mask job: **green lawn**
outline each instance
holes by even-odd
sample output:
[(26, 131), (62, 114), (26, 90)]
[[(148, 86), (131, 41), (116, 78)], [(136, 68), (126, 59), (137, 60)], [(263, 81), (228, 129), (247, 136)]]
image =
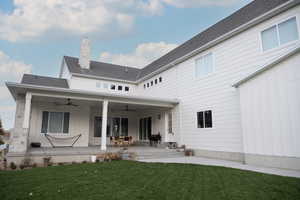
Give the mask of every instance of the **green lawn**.
[(130, 161), (116, 161), (108, 163), (82, 164), (63, 166), (54, 166), (46, 168), (36, 168), (28, 170), (18, 171), (0, 171), (0, 200), (15, 199), (41, 199), (45, 200), (62, 199), (70, 199), (74, 200), (79, 199), (94, 199), (101, 200), (124, 199), (128, 200), (143, 199), (156, 199), (160, 200), (167, 199), (173, 200), (194, 199), (207, 199), (216, 200), (220, 199), (233, 200), (244, 200), (248, 199), (255, 200), (261, 200), (276, 199), (281, 200), (288, 199), (295, 200), (300, 199), (300, 179), (276, 176), (228, 168), (196, 165), (184, 164), (170, 164), (142, 163)]

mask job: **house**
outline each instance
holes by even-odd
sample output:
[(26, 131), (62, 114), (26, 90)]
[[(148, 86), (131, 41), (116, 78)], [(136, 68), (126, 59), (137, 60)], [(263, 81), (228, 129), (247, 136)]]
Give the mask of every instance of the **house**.
[(29, 152), (31, 142), (40, 142), (43, 147), (51, 147), (44, 134), (58, 137), (82, 135), (73, 146), (78, 147), (98, 146), (105, 152), (112, 136), (131, 136), (136, 141), (147, 141), (149, 136), (160, 134), (163, 142), (174, 142), (195, 150), (195, 155), (243, 162), (251, 164), (300, 170), (300, 44), (299, 40), (300, 14), (300, 0), (254, 0), (246, 6), (202, 32), (173, 50), (141, 69), (94, 61), (90, 61), (90, 43), (88, 39), (83, 39), (79, 58), (63, 56), (60, 73), (58, 78), (40, 76), (25, 74), (20, 83), (7, 82), (6, 84), (17, 104), (14, 128), (8, 156), (9, 161), (20, 158)]

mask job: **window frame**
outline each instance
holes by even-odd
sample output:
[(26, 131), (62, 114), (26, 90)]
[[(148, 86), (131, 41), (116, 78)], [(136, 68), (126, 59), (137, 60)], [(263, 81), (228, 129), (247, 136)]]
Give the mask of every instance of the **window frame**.
[[(213, 114), (213, 110), (211, 109), (202, 109), (204, 110), (197, 111), (196, 114), (196, 128), (198, 129), (211, 130), (215, 128), (213, 127), (215, 127), (213, 122), (214, 120)], [(212, 126), (210, 127), (206, 127), (205, 120), (206, 122), (205, 117), (205, 112), (206, 112), (209, 111), (211, 112), (211, 122)], [(199, 113), (202, 112), (203, 114), (203, 128), (199, 127), (198, 124), (198, 113)]]
[[(282, 19), (281, 20), (270, 25), (261, 29), (259, 32), (260, 48), (261, 53), (271, 52), (272, 51), (277, 50), (281, 48), (283, 48), (290, 45), (294, 43), (296, 43), (300, 41), (300, 26), (299, 22), (298, 17), (297, 15), (293, 15)], [(298, 33), (298, 39), (288, 42), (284, 44), (281, 44), (281, 42), (279, 32), (279, 24), (283, 23), (293, 18), (294, 18), (295, 18), (296, 22), (296, 25)], [(275, 47), (267, 50), (264, 50), (263, 45), (262, 32), (263, 32), (273, 27), (274, 25), (276, 28), (276, 33), (278, 42), (278, 46)]]
[[(66, 135), (70, 135), (70, 126), (71, 116), (71, 112), (69, 111), (60, 111), (46, 110), (42, 110), (41, 113), (42, 118), (41, 123), (40, 134), (45, 134), (45, 133), (42, 132), (43, 122), (43, 112), (48, 112), (47, 126), (47, 130), (46, 134), (48, 134), (53, 135), (57, 135), (61, 136), (60, 135), (64, 136)], [(50, 113), (55, 113), (55, 112), (59, 113), (63, 113), (62, 124), (62, 132), (49, 132), (50, 120)], [(65, 113), (69, 113), (69, 119), (68, 128), (68, 132), (63, 132), (65, 127), (64, 128)]]
[[(214, 74), (215, 72), (215, 57), (213, 52), (211, 51), (210, 51), (206, 53), (196, 57), (194, 60), (194, 76), (196, 80), (205, 78), (210, 76)], [(197, 60), (202, 59), (206, 56), (208, 56), (210, 53), (212, 56), (212, 69), (211, 73), (206, 74), (201, 76), (197, 76), (196, 70), (197, 64)]]

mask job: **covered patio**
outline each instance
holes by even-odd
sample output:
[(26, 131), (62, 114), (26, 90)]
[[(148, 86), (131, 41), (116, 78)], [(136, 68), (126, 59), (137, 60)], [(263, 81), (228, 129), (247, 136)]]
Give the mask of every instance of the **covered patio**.
[[(56, 153), (69, 151), (79, 153), (74, 149), (81, 148), (79, 152), (112, 151), (113, 144), (111, 139), (126, 137), (130, 137), (134, 145), (147, 143), (150, 135), (161, 135), (161, 143), (174, 141), (176, 137), (176, 128), (174, 121), (178, 120), (176, 109), (179, 102), (174, 99), (167, 99), (129, 95), (124, 95), (109, 93), (91, 92), (61, 88), (56, 88), (13, 83), (6, 83), (17, 102), (15, 129), (13, 130), (15, 137), (19, 137), (22, 142), (15, 141), (10, 149), (11, 153), (34, 153), (38, 151)], [(74, 144), (73, 151), (68, 148), (58, 148), (52, 151), (50, 142), (44, 135), (49, 135), (58, 140), (53, 142), (57, 146), (70, 146), (73, 142), (66, 139), (81, 135)], [(31, 148), (32, 143), (41, 143), (41, 148)], [(119, 147), (114, 148), (117, 151)]]

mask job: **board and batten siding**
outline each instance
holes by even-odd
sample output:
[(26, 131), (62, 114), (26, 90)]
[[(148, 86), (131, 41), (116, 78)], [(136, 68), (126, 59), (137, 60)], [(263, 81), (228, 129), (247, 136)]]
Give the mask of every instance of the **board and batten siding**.
[(277, 156), (300, 157), (300, 52), (291, 57), (239, 86), (243, 131), (244, 150), (246, 154), (252, 154)]

